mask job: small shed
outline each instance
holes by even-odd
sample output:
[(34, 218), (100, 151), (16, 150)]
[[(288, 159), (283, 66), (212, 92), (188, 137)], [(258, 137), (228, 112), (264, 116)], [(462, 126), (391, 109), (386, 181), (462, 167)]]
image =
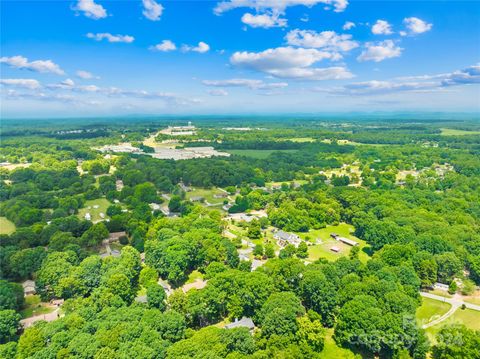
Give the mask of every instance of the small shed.
[(340, 252), (340, 248), (336, 246), (334, 246), (330, 248), (330, 250), (336, 253)]

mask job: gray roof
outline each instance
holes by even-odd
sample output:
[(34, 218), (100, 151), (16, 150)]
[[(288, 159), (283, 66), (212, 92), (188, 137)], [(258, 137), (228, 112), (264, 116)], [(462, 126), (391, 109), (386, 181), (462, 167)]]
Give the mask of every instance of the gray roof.
[(229, 324), (225, 325), (225, 329), (230, 329), (242, 327), (245, 327), (251, 330), (252, 329), (256, 328), (252, 319), (247, 317), (242, 317), (240, 320), (236, 319), (235, 320), (235, 321)]
[(274, 237), (277, 239), (284, 240), (290, 242), (295, 242), (299, 240), (300, 239), (296, 234), (285, 232), (280, 230), (276, 233), (275, 233)]

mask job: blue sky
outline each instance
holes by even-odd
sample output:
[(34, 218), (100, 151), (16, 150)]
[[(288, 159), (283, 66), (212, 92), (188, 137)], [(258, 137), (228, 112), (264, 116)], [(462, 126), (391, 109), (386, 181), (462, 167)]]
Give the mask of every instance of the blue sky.
[(259, 0), (177, 1), (153, 0), (127, 1), (76, 0), (72, 1), (1, 1), (1, 117), (91, 116), (136, 114), (311, 113), (363, 111), (480, 111), (480, 1), (434, 1)]

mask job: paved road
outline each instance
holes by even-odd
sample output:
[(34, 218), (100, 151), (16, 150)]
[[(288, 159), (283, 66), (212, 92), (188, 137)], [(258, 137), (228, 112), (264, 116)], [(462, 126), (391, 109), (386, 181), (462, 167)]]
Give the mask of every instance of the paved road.
[(455, 305), (457, 304), (460, 306), (465, 303), (466, 308), (472, 309), (473, 310), (480, 311), (480, 305), (477, 305), (463, 301), (462, 297), (458, 295), (456, 295), (453, 297), (449, 298), (429, 293), (425, 292), (420, 292), (421, 296), (436, 300), (437, 300)]
[(49, 322), (56, 320), (59, 316), (59, 308), (56, 308), (53, 312), (39, 315), (20, 320), (21, 325), (25, 328), (27, 328), (34, 324), (36, 322), (42, 320)]
[(426, 324), (422, 325), (422, 328), (425, 329), (436, 325), (442, 322), (452, 315), (453, 315), (456, 310), (464, 304), (468, 308), (474, 310), (480, 311), (480, 306), (473, 304), (462, 301), (464, 300), (460, 296), (456, 295), (452, 298), (448, 298), (441, 296), (425, 292), (420, 292), (420, 295), (424, 297), (440, 301), (451, 304), (451, 307), (448, 312), (432, 321)]

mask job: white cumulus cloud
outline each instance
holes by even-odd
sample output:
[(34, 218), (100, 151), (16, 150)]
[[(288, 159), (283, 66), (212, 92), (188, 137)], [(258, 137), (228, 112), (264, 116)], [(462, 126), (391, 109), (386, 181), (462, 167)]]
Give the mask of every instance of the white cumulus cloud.
[(285, 37), (287, 44), (301, 47), (316, 48), (323, 48), (327, 50), (344, 52), (349, 51), (354, 48), (358, 47), (358, 42), (351, 40), (352, 36), (348, 34), (338, 34), (333, 31), (324, 31), (318, 33), (314, 31), (296, 29), (289, 32)]
[(154, 45), (149, 48), (150, 50), (155, 51), (167, 52), (176, 50), (176, 45), (170, 40), (164, 40), (158, 44)]
[(185, 52), (192, 52), (205, 53), (209, 51), (210, 50), (210, 46), (206, 43), (202, 41), (200, 41), (197, 46), (183, 45), (182, 47), (182, 51)]
[(365, 48), (357, 59), (359, 61), (370, 61), (379, 62), (391, 58), (399, 57), (403, 49), (395, 45), (395, 43), (391, 40), (386, 40), (384, 41), (375, 43), (369, 42), (365, 44)]
[(283, 27), (287, 26), (287, 20), (283, 18), (280, 18), (278, 14), (260, 14), (254, 15), (249, 13), (245, 13), (240, 20), (245, 24), (255, 28), (261, 27), (262, 28)]
[(164, 9), (162, 5), (158, 3), (153, 0), (142, 0), (143, 5), (144, 9), (142, 13), (148, 19), (153, 21), (157, 21), (160, 20), (162, 14)]
[(0, 84), (14, 87), (30, 89), (37, 89), (41, 87), (40, 82), (34, 79), (0, 79)]
[(347, 21), (342, 27), (343, 30), (347, 30), (346, 31), (351, 29), (355, 27), (357, 25), (353, 22), (349, 21)]
[(340, 12), (344, 11), (348, 4), (348, 0), (226, 0), (218, 3), (213, 12), (218, 15), (237, 8), (251, 8), (260, 11), (271, 11), (274, 13), (283, 14), (286, 8), (299, 5), (311, 7), (317, 4), (324, 4), (333, 7), (335, 12)]
[(339, 60), (339, 54), (313, 49), (286, 47), (278, 47), (280, 48), (268, 49), (258, 53), (252, 52), (236, 52), (231, 56), (230, 61), (235, 66), (263, 72), (278, 78), (285, 78), (315, 80), (338, 79), (350, 78), (354, 76), (344, 67), (312, 68), (311, 66), (320, 61), (326, 59), (335, 60)]
[(50, 60), (38, 60), (30, 62), (29, 63), (28, 58), (21, 56), (14, 56), (10, 57), (0, 57), (0, 63), (4, 63), (14, 68), (31, 70), (32, 71), (43, 73), (54, 73), (62, 76), (65, 72), (56, 64)]
[(373, 34), (379, 35), (383, 34), (384, 35), (388, 35), (393, 33), (391, 26), (387, 21), (383, 20), (377, 20), (375, 24), (373, 25), (371, 30)]
[(97, 41), (101, 41), (105, 39), (109, 42), (112, 43), (131, 43), (134, 41), (134, 37), (129, 35), (113, 35), (109, 33), (88, 33), (86, 36)]
[[(414, 17), (404, 18), (403, 22), (409, 31), (410, 34), (420, 34), (428, 31), (432, 28), (432, 24), (418, 18)], [(404, 31), (402, 35), (406, 35), (408, 34)]]
[(82, 12), (86, 17), (97, 20), (100, 19), (104, 18), (108, 16), (106, 9), (101, 5), (96, 3), (92, 0), (79, 0), (74, 8), (74, 10), (76, 10)]

